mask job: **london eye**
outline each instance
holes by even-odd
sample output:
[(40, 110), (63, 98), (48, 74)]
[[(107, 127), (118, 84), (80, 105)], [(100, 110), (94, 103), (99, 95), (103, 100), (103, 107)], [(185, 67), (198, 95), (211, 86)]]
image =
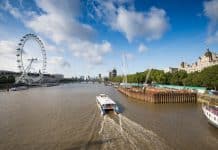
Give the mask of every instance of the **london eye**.
[[(16, 50), (17, 62), (18, 68), (21, 74), (19, 78), (16, 81), (16, 83), (23, 83), (30, 84), (34, 82), (40, 82), (42, 79), (44, 72), (45, 74), (46, 68), (46, 51), (43, 43), (37, 35), (33, 34), (25, 34), (20, 40), (18, 44), (18, 46)], [(25, 54), (26, 53), (24, 49), (25, 45), (29, 40), (34, 40), (38, 45), (40, 56), (36, 57), (37, 56), (28, 56), (24, 58)], [(39, 65), (39, 71), (37, 74), (39, 75), (36, 77), (34, 77), (30, 75), (30, 70), (33, 69), (33, 65), (34, 63), (38, 63)], [(26, 63), (23, 62), (27, 61), (26, 62)]]

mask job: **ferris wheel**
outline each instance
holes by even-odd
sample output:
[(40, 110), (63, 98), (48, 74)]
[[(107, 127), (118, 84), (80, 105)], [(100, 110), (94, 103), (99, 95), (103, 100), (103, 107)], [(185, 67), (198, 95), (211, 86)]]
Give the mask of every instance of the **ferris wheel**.
[[(19, 82), (30, 84), (32, 82), (39, 82), (42, 78), (42, 77), (46, 70), (46, 53), (45, 48), (42, 41), (41, 41), (39, 37), (34, 34), (26, 34), (21, 38), (19, 43), (18, 44), (16, 56), (17, 56), (17, 64), (19, 69), (21, 73), (21, 75), (16, 81), (16, 83), (20, 83)], [(31, 40), (34, 40), (39, 46), (40, 52), (42, 57), (38, 58), (31, 56), (33, 58), (27, 58), (28, 63), (25, 64), (24, 61), (24, 56), (25, 54), (24, 47), (27, 41)], [(40, 63), (39, 74), (38, 72), (39, 76), (34, 78), (34, 77), (29, 76), (30, 70), (35, 62)]]

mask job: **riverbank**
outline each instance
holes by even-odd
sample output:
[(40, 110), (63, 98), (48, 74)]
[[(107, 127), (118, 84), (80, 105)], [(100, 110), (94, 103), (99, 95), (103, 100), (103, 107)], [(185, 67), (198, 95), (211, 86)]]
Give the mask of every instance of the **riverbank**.
[[(13, 88), (26, 87), (26, 89), (30, 88), (45, 87), (49, 87), (56, 86), (60, 85), (60, 83), (45, 83), (41, 84), (31, 84), (33, 85), (21, 84), (17, 85), (13, 84), (0, 84), (0, 92), (6, 92), (11, 90), (11, 88)], [(66, 84), (67, 83), (63, 83), (61, 84)], [(16, 91), (15, 89), (14, 91)]]

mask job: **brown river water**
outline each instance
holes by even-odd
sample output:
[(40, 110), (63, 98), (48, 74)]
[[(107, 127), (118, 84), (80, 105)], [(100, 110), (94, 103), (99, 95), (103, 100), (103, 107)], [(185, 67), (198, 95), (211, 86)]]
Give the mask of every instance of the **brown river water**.
[[(101, 84), (83, 84), (67, 84), (54, 87), (34, 88), (22, 91), (10, 92), (0, 92), (0, 150), (29, 150), (33, 149), (40, 150), (61, 150), (108, 149), (129, 150), (127, 149), (158, 150), (166, 150), (170, 149), (183, 150), (218, 150), (218, 129), (208, 123), (202, 112), (200, 104), (153, 104), (138, 102), (119, 93), (115, 88)], [(116, 101), (122, 112), (119, 116), (112, 113), (104, 116), (101, 116), (95, 100), (95, 96), (101, 93), (106, 93), (115, 101)]]

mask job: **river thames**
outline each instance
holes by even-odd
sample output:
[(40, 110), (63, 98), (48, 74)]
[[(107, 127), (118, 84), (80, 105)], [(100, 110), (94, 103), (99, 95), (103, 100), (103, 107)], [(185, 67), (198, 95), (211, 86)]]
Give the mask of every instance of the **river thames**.
[[(63, 149), (67, 150), (86, 149), (143, 149), (158, 150), (164, 149), (190, 150), (195, 149), (216, 150), (218, 147), (218, 129), (209, 124), (202, 112), (200, 104), (153, 104), (138, 102), (119, 93), (115, 88), (101, 84), (81, 84), (67, 84), (54, 87), (34, 88), (22, 91), (10, 92), (0, 92), (0, 149), (6, 150), (24, 150), (37, 149), (48, 150)], [(121, 115), (110, 114), (105, 116), (100, 116), (100, 112), (96, 104), (95, 96), (101, 93), (106, 93), (117, 103), (121, 110)]]

